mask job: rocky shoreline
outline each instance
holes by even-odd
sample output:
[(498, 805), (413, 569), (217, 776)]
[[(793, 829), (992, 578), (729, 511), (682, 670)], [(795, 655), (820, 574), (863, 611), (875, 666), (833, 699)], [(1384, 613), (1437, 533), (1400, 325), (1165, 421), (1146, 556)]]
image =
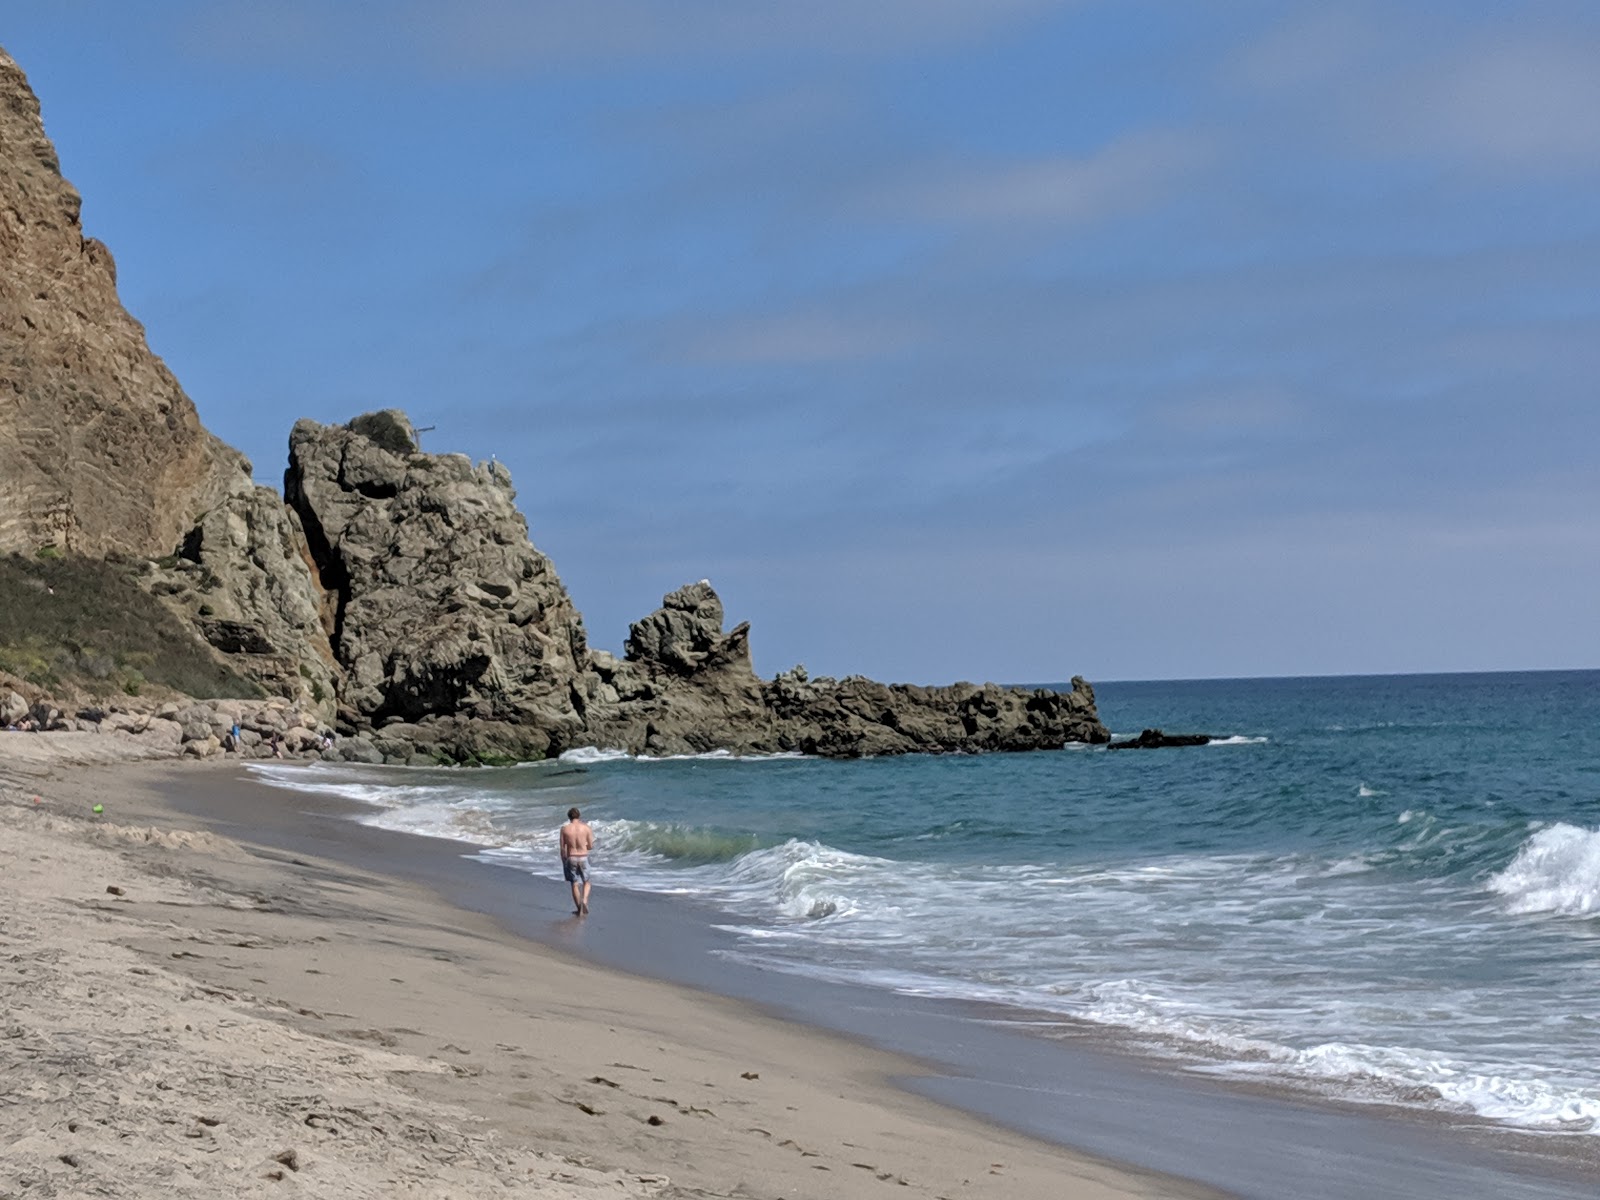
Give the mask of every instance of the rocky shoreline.
[[(118, 617), (125, 629), (179, 623), (160, 651), (206, 660), (202, 677), (233, 681), (256, 698), (206, 701), (143, 688), (142, 672), (99, 644), (107, 600), (51, 627), (51, 645), (14, 609), (0, 614), (0, 687), (54, 689), (25, 703), (58, 711), (44, 721), (115, 728), (205, 757), (220, 724), (284, 743), (340, 734), (334, 752), (364, 761), (491, 763), (536, 760), (586, 745), (656, 756), (724, 750), (750, 754), (793, 752), (832, 756), (1032, 750), (1108, 740), (1088, 684), (1077, 678), (1066, 693), (967, 683), (935, 688), (809, 676), (801, 666), (764, 681), (752, 669), (748, 623), (725, 632), (722, 601), (704, 579), (666, 594), (660, 608), (632, 625), (621, 657), (590, 648), (581, 616), (549, 559), (534, 546), (504, 465), (421, 451), (412, 423), (396, 409), (364, 414), (340, 426), (301, 419), (291, 431), (282, 493), (255, 484), (251, 464), (204, 429), (193, 405), (119, 301), (111, 251), (82, 232), (79, 195), (63, 177), (26, 77), (0, 50), (0, 213), (0, 335), (13, 350), (0, 381), (0, 548), (27, 603), (62, 609), (54, 587), (27, 569), (38, 560), (132, 564)], [(64, 681), (48, 660), (63, 656), (89, 668)]]

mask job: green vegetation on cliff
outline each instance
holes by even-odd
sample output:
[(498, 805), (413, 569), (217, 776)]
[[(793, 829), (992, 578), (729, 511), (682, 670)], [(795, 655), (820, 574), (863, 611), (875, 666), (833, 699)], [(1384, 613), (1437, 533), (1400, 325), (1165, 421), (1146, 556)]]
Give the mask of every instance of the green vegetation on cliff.
[(137, 582), (143, 563), (66, 556), (29, 558), (16, 554), (0, 557), (0, 669), (47, 688), (66, 684), (92, 692), (138, 693), (149, 683), (195, 696), (252, 698), (260, 695), (259, 689), (219, 663), (204, 643)]

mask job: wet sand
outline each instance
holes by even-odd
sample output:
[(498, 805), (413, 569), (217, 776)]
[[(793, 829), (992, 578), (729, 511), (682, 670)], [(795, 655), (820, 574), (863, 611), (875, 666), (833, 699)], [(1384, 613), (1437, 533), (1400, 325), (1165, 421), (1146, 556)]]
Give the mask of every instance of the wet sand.
[[(77, 767), (8, 758), (0, 746), (0, 999), (7, 1012), (0, 1036), (0, 1195), (653, 1196), (1198, 1197), (1215, 1193), (1173, 1179), (1075, 1154), (909, 1092), (893, 1082), (927, 1072), (920, 1062), (766, 1014), (746, 1003), (610, 969), (527, 939), (396, 875), (272, 845), (271, 827), (317, 829), (287, 794), (259, 787), (222, 768), (166, 764)], [(168, 799), (179, 790), (218, 809), (255, 813), (266, 833), (250, 842), (203, 828)]]

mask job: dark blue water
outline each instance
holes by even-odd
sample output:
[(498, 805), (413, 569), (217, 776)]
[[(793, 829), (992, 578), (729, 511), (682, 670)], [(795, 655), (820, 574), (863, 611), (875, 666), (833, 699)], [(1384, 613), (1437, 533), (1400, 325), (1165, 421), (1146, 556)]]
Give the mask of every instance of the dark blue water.
[(1077, 1031), (1087, 1026), (1200, 1071), (1268, 1078), (1346, 1096), (1476, 1113), (1519, 1126), (1584, 1134), (1600, 1128), (1600, 1021), (1591, 1013), (1600, 978), (1600, 672), (1103, 684), (1098, 690), (1103, 720), (1120, 735), (1149, 726), (1226, 735), (1211, 746), (1139, 753), (1073, 748), (1050, 753), (833, 762), (800, 759), (639, 761), (592, 754), (500, 773), (324, 768), (320, 785), (376, 804), (375, 823), (476, 841), (487, 858), (554, 875), (554, 830), (569, 804), (582, 806), (601, 839), (596, 865), (607, 885), (692, 896), (722, 912), (744, 958), (773, 968), (919, 994), (986, 1000)]

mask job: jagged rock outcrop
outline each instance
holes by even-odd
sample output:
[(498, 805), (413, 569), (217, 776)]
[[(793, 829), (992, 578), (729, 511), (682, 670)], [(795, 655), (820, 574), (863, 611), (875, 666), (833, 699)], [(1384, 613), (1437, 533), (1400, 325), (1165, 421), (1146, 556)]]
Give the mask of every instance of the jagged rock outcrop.
[(840, 758), (919, 752), (974, 752), (1059, 749), (1068, 742), (1104, 743), (1110, 738), (1098, 719), (1092, 687), (1080, 677), (1074, 677), (1070, 693), (965, 683), (946, 686), (887, 685), (860, 677), (810, 680), (800, 671), (778, 676), (766, 690), (767, 701), (780, 727), (779, 749)]
[(1209, 744), (1213, 739), (1212, 735), (1200, 734), (1166, 734), (1163, 730), (1146, 728), (1136, 737), (1120, 741), (1111, 742), (1107, 748), (1114, 750), (1189, 747)]
[(707, 580), (702, 580), (664, 596), (662, 607), (630, 627), (623, 661), (601, 652), (593, 653), (586, 733), (594, 743), (659, 756), (725, 749), (746, 753), (772, 752), (779, 740), (750, 659), (748, 622), (725, 634), (723, 604)]
[(800, 667), (763, 684), (751, 669), (748, 623), (723, 634), (723, 604), (704, 579), (665, 596), (662, 608), (632, 626), (622, 662), (601, 652), (592, 655), (600, 689), (589, 705), (589, 734), (597, 744), (655, 756), (727, 749), (742, 753), (796, 752), (841, 757), (928, 752), (962, 752), (1059, 748), (1068, 742), (1104, 743), (1110, 737), (1097, 718), (1092, 687), (1077, 677), (1070, 693), (967, 684), (939, 687), (882, 684), (860, 677), (810, 679)]
[(304, 419), (293, 427), (284, 495), (300, 519), (330, 605), (329, 641), (343, 673), (340, 718), (358, 730), (403, 724), (412, 740), (476, 738), (475, 729), (498, 753), (525, 758), (581, 743), (588, 651), (581, 619), (548, 559), (531, 545), (507, 470), (493, 462), (475, 465), (462, 454), (423, 454), (405, 414), (387, 410), (332, 427)]
[(62, 176), (55, 150), (44, 132), (38, 102), (18, 65), (0, 49), (0, 384), (0, 551), (36, 552), (41, 546), (98, 556), (114, 550), (152, 556), (170, 553), (199, 514), (251, 485), (248, 461), (202, 428), (193, 405), (167, 367), (148, 349), (142, 326), (124, 310), (117, 296), (115, 263), (105, 245), (82, 234), (79, 195)]

